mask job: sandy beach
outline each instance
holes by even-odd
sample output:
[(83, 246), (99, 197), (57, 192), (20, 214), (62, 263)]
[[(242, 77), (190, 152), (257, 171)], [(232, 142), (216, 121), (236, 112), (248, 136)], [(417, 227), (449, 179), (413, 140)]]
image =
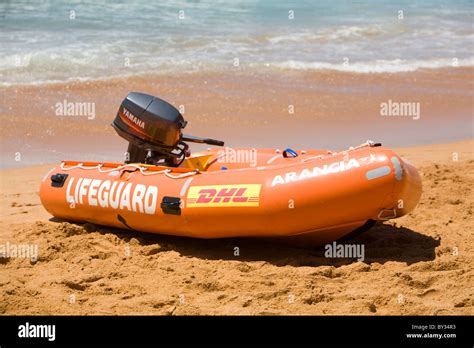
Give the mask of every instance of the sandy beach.
[[(153, 315), (212, 314), (373, 314), (378, 315), (415, 314), (473, 314), (474, 238), (472, 230), (474, 167), (474, 142), (472, 138), (472, 93), (474, 68), (422, 70), (413, 73), (383, 74), (361, 74), (325, 72), (274, 74), (218, 73), (139, 77), (91, 82), (2, 88), (1, 123), (2, 158), (0, 208), (0, 243), (38, 245), (38, 260), (13, 257), (0, 259), (0, 314), (148, 314)], [(208, 241), (138, 233), (87, 224), (74, 224), (54, 219), (41, 206), (38, 194), (40, 181), (53, 165), (63, 159), (100, 160), (120, 160), (127, 144), (116, 135), (110, 124), (122, 99), (130, 91), (139, 91), (159, 96), (177, 106), (184, 106), (184, 116), (190, 122), (188, 133), (225, 139), (228, 146), (323, 148), (343, 149), (371, 138), (395, 149), (419, 169), (423, 182), (423, 195), (417, 208), (407, 216), (378, 225), (350, 242), (365, 244), (365, 261), (325, 258), (323, 249), (302, 249), (261, 241), (238, 239)], [(413, 101), (421, 104), (420, 118), (388, 118), (380, 116), (380, 104), (388, 100)], [(55, 115), (55, 104), (64, 100), (96, 103), (95, 117), (63, 117)], [(240, 256), (234, 256), (234, 246), (241, 248)], [(289, 113), (288, 105), (293, 105), (295, 113)]]
[[(378, 225), (350, 242), (365, 244), (366, 256), (364, 261), (325, 258), (323, 249), (302, 249), (246, 239), (200, 240), (137, 233), (88, 224), (74, 224), (54, 219), (41, 206), (38, 194), (40, 181), (51, 165), (27, 165), (1, 170), (0, 221), (0, 244), (38, 244), (38, 260), (13, 257), (0, 259), (0, 313), (4, 315), (73, 314), (143, 314), (147, 315), (238, 314), (266, 315), (299, 314), (440, 315), (473, 314), (474, 240), (472, 230), (474, 195), (474, 140), (470, 140), (397, 148), (398, 152), (418, 168), (423, 178), (423, 194), (417, 209), (405, 217)], [(7, 114), (2, 114), (2, 139), (8, 143), (14, 135), (26, 143), (31, 139), (49, 149), (57, 148), (61, 142), (78, 147), (71, 155), (85, 155), (83, 132), (103, 145), (106, 136), (117, 152), (122, 145), (107, 125), (125, 91), (139, 89), (174, 101), (189, 100), (189, 117), (198, 130), (220, 133), (226, 126), (217, 124), (220, 118), (237, 123), (242, 114), (250, 117), (240, 126), (258, 132), (263, 121), (246, 112), (252, 107), (256, 114), (269, 114), (284, 125), (284, 105), (277, 106), (270, 95), (260, 95), (267, 103), (259, 110), (256, 105), (238, 104), (250, 91), (234, 98), (217, 97), (222, 86), (200, 91), (199, 98), (191, 93), (195, 89), (190, 82), (185, 89), (164, 90), (140, 79), (131, 84), (108, 83), (108, 89), (103, 89), (100, 82), (94, 88), (101, 91), (97, 124), (91, 128), (86, 120), (59, 121), (40, 105), (58, 98), (58, 86), (45, 89), (36, 99), (38, 108), (32, 112), (20, 101), (34, 96), (38, 89), (24, 87), (3, 95), (25, 127), (14, 128)], [(472, 99), (458, 95), (449, 106), (460, 110), (461, 119), (472, 110)], [(68, 96), (93, 96), (90, 84), (67, 86)], [(334, 103), (335, 109), (328, 108), (332, 122), (350, 112), (345, 103)], [(319, 107), (304, 100), (310, 97), (302, 93), (290, 97), (308, 109), (303, 113), (308, 116)], [(447, 101), (433, 98), (428, 106), (435, 118)], [(366, 107), (377, 98), (359, 98), (352, 111)], [(230, 142), (239, 143), (250, 142), (251, 135), (234, 134)], [(61, 136), (44, 138), (47, 128), (54, 134), (65, 132)], [(216, 104), (200, 104), (201, 97), (206, 96)], [(471, 84), (460, 76), (458, 81), (441, 83)], [(334, 123), (329, 123), (335, 138), (338, 130)], [(233, 256), (234, 246), (241, 248), (240, 256)], [(280, 128), (281, 141), (287, 133)], [(265, 142), (274, 138), (265, 133)], [(26, 152), (23, 161), (34, 154)], [(390, 144), (395, 138), (384, 136)], [(353, 117), (363, 117), (356, 111)], [(280, 96), (287, 93), (280, 89)]]
[[(81, 82), (1, 87), (0, 133), (1, 147), (0, 244), (38, 244), (37, 261), (14, 257), (0, 259), (0, 314), (262, 314), (415, 314), (473, 314), (474, 238), (472, 231), (474, 195), (473, 106), (474, 68), (420, 69), (414, 72), (367, 74), (330, 71), (248, 71), (244, 67), (223, 72), (188, 73), (140, 76)], [(189, 123), (186, 133), (226, 140), (226, 146), (314, 148), (345, 149), (370, 139), (395, 149), (419, 169), (423, 182), (423, 195), (417, 208), (407, 216), (378, 225), (353, 240), (365, 245), (366, 257), (364, 261), (325, 258), (323, 249), (300, 249), (256, 240), (197, 240), (138, 233), (99, 226), (74, 224), (54, 219), (41, 206), (38, 194), (40, 181), (52, 166), (62, 160), (120, 160), (127, 146), (110, 125), (122, 100), (132, 90), (159, 96), (180, 108)], [(390, 101), (419, 103), (419, 117), (383, 117), (380, 106)], [(94, 117), (57, 115), (56, 107), (63, 102), (89, 102), (95, 105)], [(241, 248), (240, 257), (233, 254), (234, 246)]]

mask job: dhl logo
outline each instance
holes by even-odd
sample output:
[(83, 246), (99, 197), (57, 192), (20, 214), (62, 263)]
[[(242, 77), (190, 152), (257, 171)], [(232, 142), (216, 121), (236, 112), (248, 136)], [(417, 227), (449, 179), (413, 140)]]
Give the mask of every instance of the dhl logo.
[(259, 200), (261, 184), (240, 184), (238, 185), (222, 185), (200, 186), (196, 186), (190, 187), (187, 196), (187, 207), (244, 207), (259, 207)]

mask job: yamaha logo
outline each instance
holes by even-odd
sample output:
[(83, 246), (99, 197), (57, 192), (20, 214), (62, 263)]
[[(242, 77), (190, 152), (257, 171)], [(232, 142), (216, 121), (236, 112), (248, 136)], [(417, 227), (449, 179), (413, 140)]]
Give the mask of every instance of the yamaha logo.
[(145, 124), (143, 120), (140, 119), (134, 115), (124, 107), (123, 110), (123, 115), (127, 118), (132, 122), (138, 126), (143, 129), (145, 128)]

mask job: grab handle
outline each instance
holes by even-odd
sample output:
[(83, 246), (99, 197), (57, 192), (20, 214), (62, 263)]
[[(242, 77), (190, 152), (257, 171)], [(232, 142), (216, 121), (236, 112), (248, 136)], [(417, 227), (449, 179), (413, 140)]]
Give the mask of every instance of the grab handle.
[(284, 158), (293, 158), (298, 156), (298, 154), (293, 150), (289, 148), (288, 148), (284, 150), (282, 154)]

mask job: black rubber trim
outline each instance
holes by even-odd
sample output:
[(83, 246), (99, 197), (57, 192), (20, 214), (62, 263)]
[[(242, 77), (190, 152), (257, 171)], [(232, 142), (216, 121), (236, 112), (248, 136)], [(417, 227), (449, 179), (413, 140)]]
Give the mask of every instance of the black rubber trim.
[(63, 187), (64, 184), (69, 174), (59, 173), (51, 176), (51, 186), (54, 187)]
[(181, 198), (177, 197), (164, 196), (161, 203), (161, 207), (162, 211), (166, 214), (179, 215), (181, 215), (180, 199)]

